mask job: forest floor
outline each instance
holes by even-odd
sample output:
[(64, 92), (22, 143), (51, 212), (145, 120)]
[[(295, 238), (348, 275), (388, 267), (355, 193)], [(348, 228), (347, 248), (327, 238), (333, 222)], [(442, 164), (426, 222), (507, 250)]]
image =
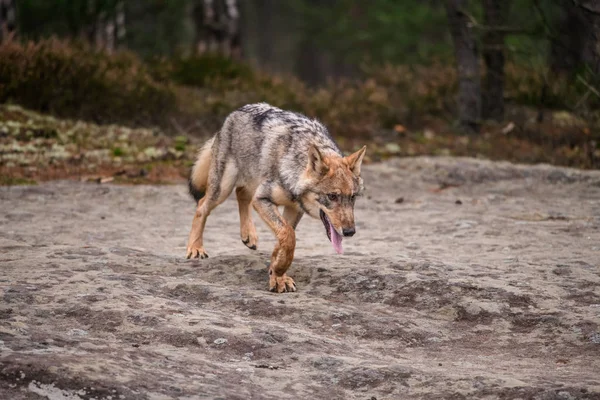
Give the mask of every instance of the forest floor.
[(367, 194), (356, 202), (357, 234), (344, 242), (345, 255), (335, 255), (320, 221), (305, 218), (298, 227), (296, 256), (290, 272), (300, 289), (296, 293), (270, 294), (266, 265), (275, 242), (264, 224), (258, 221), (259, 249), (253, 252), (241, 244), (236, 203), (231, 198), (209, 216), (206, 232), (207, 260), (185, 260), (185, 246), (194, 208), (184, 184), (135, 186), (69, 181), (51, 181), (32, 186), (0, 186), (0, 399), (185, 399), (208, 398), (239, 399), (408, 399), (413, 398), (600, 399), (600, 173), (546, 166), (524, 166), (462, 158), (417, 157), (367, 165), (363, 170)]
[[(81, 120), (63, 119), (30, 110), (17, 105), (0, 104), (0, 185), (32, 184), (51, 180), (76, 178), (82, 181), (93, 181), (141, 184), (163, 184), (176, 183), (188, 177), (198, 149), (215, 131), (205, 131), (203, 135), (193, 135), (182, 129), (177, 136), (156, 128), (134, 128), (113, 124), (100, 125)], [(336, 143), (348, 154), (368, 145), (364, 163), (376, 162), (399, 156), (413, 157), (420, 155), (451, 156), (475, 156), (486, 159), (510, 161), (529, 164), (542, 162), (580, 168), (600, 168), (600, 141), (571, 114), (556, 112), (547, 124), (517, 128), (511, 121), (507, 126), (515, 131), (508, 131), (500, 126), (484, 127), (479, 135), (461, 135), (445, 132), (440, 121), (423, 130), (410, 131), (402, 125), (395, 126), (394, 130), (384, 131), (369, 137), (344, 136), (342, 131), (335, 135)], [(525, 117), (514, 117), (515, 122), (521, 119), (536, 121), (535, 112)], [(535, 131), (537, 136), (527, 137), (529, 131)]]

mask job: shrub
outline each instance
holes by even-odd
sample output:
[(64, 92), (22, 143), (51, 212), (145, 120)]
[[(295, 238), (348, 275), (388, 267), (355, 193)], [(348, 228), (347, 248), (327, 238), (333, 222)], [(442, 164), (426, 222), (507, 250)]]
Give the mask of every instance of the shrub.
[(0, 101), (17, 103), (32, 109), (53, 114), (59, 116), (89, 120), (102, 123), (111, 122), (140, 125), (148, 125), (160, 123), (164, 117), (175, 109), (175, 95), (169, 84), (156, 82), (150, 74), (147, 67), (133, 55), (128, 53), (121, 53), (110, 55), (100, 51), (95, 51), (83, 45), (74, 45), (54, 39), (50, 39), (35, 43), (31, 42), (23, 44), (12, 41), (6, 41), (0, 45)]
[[(215, 55), (155, 59), (145, 63), (131, 53), (122, 52), (111, 55), (76, 44), (47, 39), (38, 43), (21, 44), (8, 41), (0, 45), (0, 102), (14, 102), (34, 110), (70, 118), (128, 125), (159, 125), (166, 132), (207, 137), (215, 132), (229, 113), (245, 104), (263, 101), (282, 108), (297, 111), (322, 121), (345, 149), (351, 149), (360, 142), (376, 143), (382, 147), (391, 143), (392, 154), (481, 154), (530, 161), (546, 161), (590, 167), (598, 165), (600, 136), (600, 98), (593, 86), (599, 83), (584, 71), (578, 78), (552, 77), (547, 70), (508, 64), (506, 70), (507, 121), (513, 126), (503, 134), (504, 126), (485, 122), (478, 138), (457, 138), (452, 129), (456, 108), (457, 77), (454, 66), (438, 63), (427, 66), (381, 66), (363, 68), (366, 79), (330, 81), (321, 88), (312, 88), (295, 78), (262, 73), (240, 63)], [(108, 138), (106, 145), (115, 157), (127, 156), (127, 147)], [(191, 147), (181, 138), (175, 141), (175, 151), (182, 151)]]
[(569, 110), (591, 119), (600, 120), (600, 98), (597, 93), (600, 86), (600, 79), (589, 71), (583, 70), (572, 76), (553, 73), (548, 67), (525, 67), (514, 64), (508, 64), (506, 68), (506, 93), (518, 104), (561, 110)]
[(435, 63), (429, 66), (386, 65), (382, 67), (368, 68), (365, 71), (367, 75), (373, 77), (378, 84), (390, 92), (397, 103), (401, 103), (405, 106), (404, 112), (408, 118), (414, 115), (426, 115), (447, 116), (454, 113), (457, 87), (457, 78), (455, 68), (452, 66)]
[(236, 82), (237, 80), (250, 81), (254, 78), (254, 72), (251, 67), (244, 63), (223, 56), (219, 54), (208, 54), (189, 56), (177, 56), (170, 58), (156, 58), (149, 61), (153, 75), (160, 80), (165, 79), (170, 80), (178, 84), (182, 85), (198, 87), (204, 87), (211, 82), (217, 81)]

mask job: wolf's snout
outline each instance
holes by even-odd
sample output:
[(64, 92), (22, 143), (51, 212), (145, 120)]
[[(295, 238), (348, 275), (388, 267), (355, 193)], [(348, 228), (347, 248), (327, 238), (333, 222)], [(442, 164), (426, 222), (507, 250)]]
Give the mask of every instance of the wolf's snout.
[(346, 237), (350, 237), (354, 235), (355, 233), (356, 232), (354, 227), (349, 227), (351, 228), (343, 228), (343, 235)]

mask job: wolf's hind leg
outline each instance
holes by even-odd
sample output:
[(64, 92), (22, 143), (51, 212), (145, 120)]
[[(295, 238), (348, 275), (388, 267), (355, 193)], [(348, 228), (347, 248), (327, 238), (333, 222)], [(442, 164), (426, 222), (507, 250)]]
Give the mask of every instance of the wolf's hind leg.
[(274, 203), (268, 199), (262, 198), (258, 198), (253, 201), (253, 205), (256, 211), (272, 230), (279, 241), (272, 254), (269, 272), (269, 285), (270, 291), (279, 293), (288, 291), (292, 292), (296, 291), (296, 286), (294, 280), (285, 273), (290, 266), (293, 259), (296, 241), (294, 228), (286, 220), (281, 214)]
[(249, 248), (256, 251), (258, 238), (255, 226), (251, 216), (252, 204), (252, 193), (249, 193), (247, 189), (239, 186), (236, 190), (236, 195), (238, 202), (240, 218), (240, 234), (242, 242)]
[(189, 236), (188, 241), (186, 258), (199, 258), (203, 259), (208, 257), (203, 247), (203, 240), (202, 238), (207, 216), (203, 214), (204, 208), (204, 204), (207, 197), (203, 197), (198, 203), (196, 211), (193, 218), (192, 227)]
[(207, 258), (208, 256), (203, 247), (203, 234), (207, 218), (211, 211), (225, 200), (232, 192), (237, 176), (237, 168), (229, 162), (220, 176), (217, 172), (210, 171), (206, 195), (199, 202), (194, 217), (188, 241), (186, 258)]

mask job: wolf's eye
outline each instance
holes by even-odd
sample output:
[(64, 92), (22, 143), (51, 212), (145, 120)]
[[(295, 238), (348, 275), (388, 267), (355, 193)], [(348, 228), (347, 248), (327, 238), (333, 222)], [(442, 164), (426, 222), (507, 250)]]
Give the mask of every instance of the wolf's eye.
[(327, 196), (329, 200), (333, 202), (338, 201), (339, 197), (340, 196), (336, 193), (329, 193)]
[(354, 202), (356, 198), (356, 194), (352, 194), (351, 197), (351, 201)]

